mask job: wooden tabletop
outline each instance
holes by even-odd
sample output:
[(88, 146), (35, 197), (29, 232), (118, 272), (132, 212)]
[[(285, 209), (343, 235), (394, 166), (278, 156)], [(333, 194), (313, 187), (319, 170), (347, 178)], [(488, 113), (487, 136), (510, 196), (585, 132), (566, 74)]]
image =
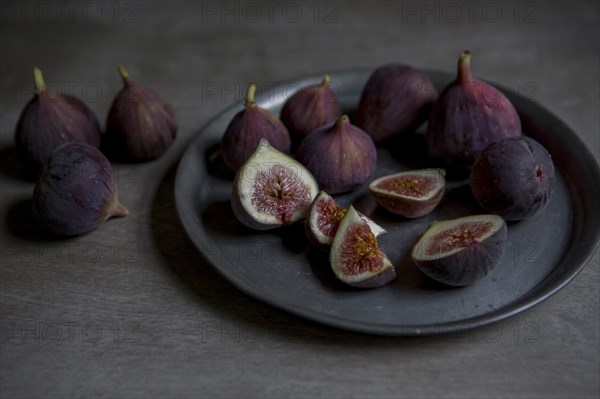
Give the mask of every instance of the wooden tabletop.
[[(568, 123), (599, 159), (599, 91), (600, 5), (590, 1), (473, 2), (409, 1), (383, 2), (223, 2), (219, 1), (33, 2), (3, 1), (0, 10), (0, 115), (1, 264), (0, 269), (0, 396), (9, 397), (474, 397), (557, 397), (594, 398), (600, 395), (599, 257), (597, 252), (579, 275), (561, 291), (535, 307), (499, 323), (457, 334), (414, 338), (379, 337), (338, 330), (296, 317), (264, 304), (238, 291), (203, 261), (180, 226), (174, 205), (174, 179), (179, 159), (204, 124), (223, 109), (242, 99), (246, 82), (272, 85), (304, 75), (352, 67), (373, 67), (388, 62), (403, 62), (417, 67), (454, 71), (458, 53), (467, 48), (473, 53), (473, 73), (527, 95)], [(83, 98), (103, 123), (111, 101), (121, 84), (115, 65), (124, 64), (131, 75), (168, 98), (176, 113), (180, 132), (173, 146), (159, 160), (137, 164), (115, 164), (121, 201), (132, 212), (129, 217), (111, 220), (93, 232), (70, 239), (53, 239), (41, 232), (31, 216), (32, 182), (25, 179), (13, 149), (13, 132), (19, 113), (33, 94), (32, 67), (41, 67), (50, 88)]]

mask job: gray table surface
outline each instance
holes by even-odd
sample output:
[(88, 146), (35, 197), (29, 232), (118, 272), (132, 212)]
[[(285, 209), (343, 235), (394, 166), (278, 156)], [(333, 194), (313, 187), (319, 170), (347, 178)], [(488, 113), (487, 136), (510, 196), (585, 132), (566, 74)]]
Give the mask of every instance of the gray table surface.
[[(598, 159), (599, 155), (599, 90), (600, 7), (597, 2), (471, 2), (405, 1), (378, 3), (330, 1), (248, 2), (32, 2), (1, 2), (0, 70), (1, 74), (0, 136), (1, 220), (0, 314), (1, 320), (0, 393), (2, 397), (331, 397), (598, 397), (600, 393), (599, 255), (565, 288), (541, 304), (508, 320), (460, 334), (406, 339), (363, 335), (330, 328), (284, 313), (240, 293), (206, 265), (186, 237), (175, 214), (173, 188), (178, 159), (203, 125), (221, 110), (239, 100), (247, 81), (270, 84), (329, 70), (403, 62), (419, 67), (453, 71), (460, 50), (471, 49), (475, 74), (525, 93), (560, 117), (577, 132)], [(114, 65), (122, 62), (133, 75), (172, 102), (180, 128), (175, 144), (162, 158), (146, 164), (115, 164), (122, 203), (132, 211), (128, 218), (110, 221), (92, 233), (67, 240), (50, 240), (38, 231), (30, 213), (32, 183), (23, 179), (12, 147), (13, 131), (19, 112), (32, 95), (31, 68), (41, 66), (52, 88), (84, 98), (103, 122), (111, 99), (120, 84)]]

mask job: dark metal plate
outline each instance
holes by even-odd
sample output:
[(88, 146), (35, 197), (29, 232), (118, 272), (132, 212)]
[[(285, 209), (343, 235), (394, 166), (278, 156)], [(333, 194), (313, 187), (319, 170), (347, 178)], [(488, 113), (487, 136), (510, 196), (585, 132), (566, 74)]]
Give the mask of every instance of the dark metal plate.
[[(352, 289), (337, 281), (330, 270), (327, 255), (311, 248), (305, 237), (302, 224), (265, 232), (258, 232), (245, 228), (235, 218), (229, 204), (232, 178), (217, 161), (210, 159), (229, 121), (242, 107), (241, 103), (229, 108), (208, 123), (191, 143), (180, 163), (175, 184), (176, 207), (185, 231), (205, 259), (224, 277), (236, 287), (255, 298), (297, 315), (332, 326), (362, 332), (390, 335), (414, 335), (447, 333), (484, 325), (511, 316), (538, 303), (562, 288), (583, 268), (597, 246), (600, 236), (600, 171), (596, 160), (572, 130), (540, 105), (507, 89), (499, 87), (512, 101), (521, 116), (524, 133), (541, 142), (550, 152), (558, 170), (553, 198), (543, 212), (530, 220), (509, 224), (506, 252), (496, 268), (485, 278), (468, 287), (450, 288), (431, 281), (414, 267), (409, 258), (410, 249), (431, 221), (452, 218), (482, 212), (473, 201), (467, 182), (451, 182), (439, 207), (428, 216), (415, 220), (406, 220), (377, 209), (370, 216), (389, 231), (380, 237), (380, 245), (397, 268), (398, 278), (385, 287), (368, 290)], [(376, 177), (397, 171), (428, 166), (421, 140), (423, 135), (416, 133), (379, 149)], [(346, 70), (331, 74), (332, 82), (343, 109), (352, 116), (362, 89), (372, 70)], [(259, 97), (259, 105), (278, 114), (284, 102), (295, 89), (321, 81), (321, 76), (316, 75), (263, 91)], [(367, 212), (374, 207), (367, 190), (363, 189), (336, 198), (344, 205), (354, 204)], [(425, 70), (439, 91), (454, 78), (450, 74)]]

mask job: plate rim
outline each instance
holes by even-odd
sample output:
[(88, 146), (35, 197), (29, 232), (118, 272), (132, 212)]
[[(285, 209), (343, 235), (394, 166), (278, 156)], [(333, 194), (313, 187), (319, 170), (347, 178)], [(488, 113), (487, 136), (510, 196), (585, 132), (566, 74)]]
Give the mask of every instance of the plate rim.
[[(533, 307), (547, 299), (567, 285), (584, 269), (600, 246), (600, 225), (592, 230), (592, 237), (582, 240), (580, 236), (584, 234), (591, 223), (580, 223), (577, 230), (577, 218), (581, 219), (584, 211), (573, 206), (573, 234), (567, 250), (557, 267), (568, 261), (575, 262), (566, 273), (556, 280), (554, 272), (550, 273), (538, 284), (519, 298), (509, 304), (477, 316), (455, 321), (432, 324), (414, 324), (392, 325), (352, 320), (322, 313), (281, 300), (277, 300), (262, 291), (239, 280), (233, 274), (210, 261), (201, 250), (193, 238), (191, 221), (183, 215), (184, 199), (181, 195), (186, 166), (195, 154), (193, 150), (204, 138), (201, 133), (241, 106), (244, 101), (238, 101), (223, 108), (201, 128), (195, 136), (189, 140), (187, 147), (179, 161), (175, 178), (174, 191), (176, 213), (187, 236), (202, 259), (227, 281), (236, 288), (255, 299), (291, 314), (328, 326), (361, 333), (392, 336), (416, 336), (449, 334), (485, 326), (513, 316)], [(569, 152), (575, 149), (578, 156), (578, 164), (585, 164), (586, 175), (600, 181), (600, 168), (599, 163), (577, 133), (550, 111), (536, 101), (520, 105), (533, 107), (567, 131)], [(323, 74), (311, 74), (283, 82), (269, 89), (275, 92), (291, 85), (295, 85), (299, 88), (322, 78)], [(327, 73), (332, 76), (357, 74), (369, 74), (377, 67), (367, 67), (332, 70)], [(583, 198), (574, 197), (574, 190), (578, 188), (576, 183), (572, 181), (563, 173), (570, 197), (573, 202), (577, 199), (585, 202)], [(530, 100), (499, 84), (483, 80), (498, 88), (509, 97)], [(446, 71), (416, 68), (427, 75), (436, 74), (453, 75)], [(600, 198), (600, 189), (592, 190), (594, 198)], [(574, 253), (574, 246), (577, 242), (582, 247)]]

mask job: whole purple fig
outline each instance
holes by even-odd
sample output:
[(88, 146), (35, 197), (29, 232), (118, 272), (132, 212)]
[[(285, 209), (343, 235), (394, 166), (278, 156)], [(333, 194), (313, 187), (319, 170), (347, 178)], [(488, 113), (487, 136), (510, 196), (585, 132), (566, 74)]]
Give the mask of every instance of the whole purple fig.
[(131, 78), (123, 66), (119, 65), (117, 69), (124, 82), (124, 86), (113, 101), (107, 119), (107, 130), (104, 138), (103, 147), (104, 151), (118, 159), (133, 161), (142, 161), (152, 159), (162, 155), (175, 140), (177, 132), (177, 125), (171, 107), (155, 92), (143, 86)]
[(432, 110), (429, 120), (426, 140), (430, 156), (442, 162), (447, 168), (462, 171), (468, 170), (481, 151), (490, 143), (501, 138), (521, 135), (521, 125), (519, 117), (511, 102), (497, 89), (473, 77), (470, 70), (471, 52), (465, 51), (460, 56), (456, 80), (444, 89)]
[(476, 159), (470, 174), (470, 184), (473, 195), (483, 209), (490, 213), (498, 215), (509, 221), (528, 219), (542, 211), (546, 206), (552, 196), (555, 177), (554, 167), (551, 156), (541, 144), (529, 137), (523, 136), (500, 139), (485, 148)]
[(48, 92), (43, 78), (42, 71), (36, 67), (33, 71), (36, 93), (23, 110), (18, 121), (15, 133), (15, 144), (18, 156), (32, 174), (37, 173), (42, 165), (48, 158), (55, 148), (67, 142), (80, 142), (99, 147), (101, 139), (101, 132), (97, 118), (92, 112), (81, 100), (69, 95), (52, 93)]
[(35, 187), (33, 197), (33, 214), (38, 223), (51, 233), (68, 236), (82, 234), (92, 230), (111, 217), (125, 216), (130, 212), (119, 203), (117, 196), (117, 188), (111, 165), (104, 155), (97, 148), (81, 143), (67, 143), (55, 149), (42, 169)]
[(357, 112), (357, 125), (370, 134), (375, 142), (379, 142), (394, 136), (407, 133), (413, 131), (426, 121), (433, 105), (438, 96), (436, 89), (428, 77), (419, 71), (407, 65), (391, 64), (379, 67), (372, 73), (363, 90)]
[(256, 105), (255, 97), (256, 85), (252, 83), (247, 90), (245, 108), (235, 115), (227, 127), (221, 141), (221, 150), (225, 164), (234, 172), (243, 164), (256, 149), (262, 138), (269, 142), (271, 146), (285, 153), (289, 153), (291, 146), (290, 136), (287, 129), (277, 117), (268, 111)]
[(340, 117), (341, 111), (334, 92), (330, 86), (330, 77), (324, 74), (321, 84), (307, 87), (301, 89), (291, 96), (285, 103), (281, 112), (281, 119), (292, 135), (303, 137), (324, 125), (332, 123)]
[(296, 158), (312, 173), (317, 180), (321, 189), (330, 194), (336, 194), (352, 190), (364, 183), (371, 177), (375, 170), (377, 159), (377, 153), (375, 145), (371, 137), (361, 129), (351, 124), (347, 116), (343, 115), (335, 123), (323, 126), (307, 136), (302, 142), (296, 154)]

